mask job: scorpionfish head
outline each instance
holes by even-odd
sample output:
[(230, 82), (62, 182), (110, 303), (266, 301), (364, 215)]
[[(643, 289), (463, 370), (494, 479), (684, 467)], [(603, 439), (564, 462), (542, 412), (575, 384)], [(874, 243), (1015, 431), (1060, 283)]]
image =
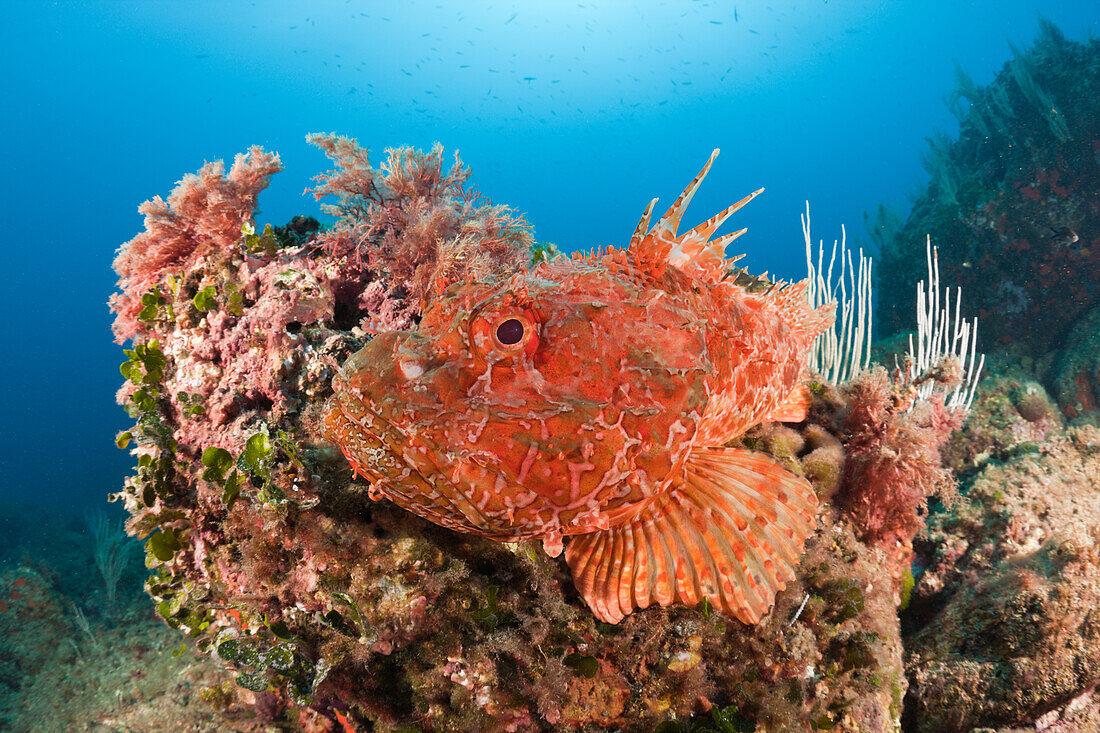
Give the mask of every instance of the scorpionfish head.
[(380, 334), (346, 362), (333, 382), (334, 394), (325, 407), (323, 433), (342, 448), (354, 470), (371, 482), (371, 498), (383, 496), (440, 525), (501, 540), (540, 538), (552, 549), (562, 536), (594, 531), (630, 515), (680, 474), (708, 398), (707, 318), (698, 315), (698, 296), (683, 277), (683, 287), (661, 287), (590, 258), (578, 260), (555, 260), (496, 284), (454, 284), (428, 306), (416, 331)]

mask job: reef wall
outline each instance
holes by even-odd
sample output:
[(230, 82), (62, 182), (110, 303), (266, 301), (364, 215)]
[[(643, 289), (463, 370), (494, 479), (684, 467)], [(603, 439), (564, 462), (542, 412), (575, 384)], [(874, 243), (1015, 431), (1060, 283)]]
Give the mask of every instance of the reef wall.
[(916, 538), (912, 600), (901, 616), (908, 683), (902, 724), (905, 731), (1016, 730), (1073, 731), (1100, 730), (1100, 642), (1097, 597), (1100, 568), (1100, 477), (1095, 460), (1100, 407), (1098, 279), (1100, 254), (1100, 41), (1068, 41), (1051, 23), (1042, 20), (1039, 39), (1025, 51), (1013, 47), (1013, 56), (987, 87), (979, 88), (959, 69), (956, 88), (947, 101), (961, 124), (958, 139), (933, 138), (925, 161), (932, 178), (903, 225), (891, 228), (891, 215), (881, 210), (873, 223), (881, 246), (878, 311), (888, 331), (911, 325), (908, 299), (897, 294), (925, 267), (926, 233), (937, 247), (941, 279), (961, 286), (967, 306), (978, 312), (980, 347), (988, 353), (987, 370), (968, 420), (943, 449), (943, 460), (959, 482), (959, 498), (949, 506), (933, 506), (926, 532)]
[(882, 209), (867, 223), (879, 245), (877, 293), (881, 335), (915, 326), (910, 297), (912, 283), (924, 276), (926, 236), (938, 247), (942, 281), (961, 287), (980, 322), (984, 348), (1010, 345), (1036, 358), (1059, 344), (1073, 324), (1094, 306), (1100, 293), (1100, 90), (1100, 40), (1077, 42), (1066, 39), (1054, 25), (1043, 19), (1039, 39), (1025, 51), (1013, 47), (1014, 54), (988, 86), (978, 88), (960, 67), (948, 102), (960, 125), (959, 136), (953, 140), (940, 133), (931, 138), (924, 163), (932, 178), (900, 228), (897, 216)]

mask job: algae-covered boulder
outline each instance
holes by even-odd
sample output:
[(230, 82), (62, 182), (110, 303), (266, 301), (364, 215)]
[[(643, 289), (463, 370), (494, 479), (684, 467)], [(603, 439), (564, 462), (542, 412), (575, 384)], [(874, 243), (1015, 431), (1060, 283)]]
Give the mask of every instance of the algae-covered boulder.
[[(896, 727), (905, 690), (897, 612), (904, 593), (911, 537), (927, 488), (944, 483), (936, 452), (953, 423), (934, 410), (904, 411), (910, 392), (876, 372), (860, 399), (861, 421), (850, 422), (849, 394), (818, 383), (809, 421), (787, 427), (763, 426), (740, 439), (739, 446), (768, 451), (811, 482), (823, 504), (797, 574), (759, 625), (748, 626), (704, 606), (641, 609), (615, 626), (598, 622), (578, 595), (564, 561), (526, 544), (506, 544), (446, 530), (371, 496), (370, 485), (352, 472), (338, 448), (322, 439), (318, 419), (336, 367), (378, 330), (411, 328), (436, 289), (463, 278), (501, 278), (531, 262), (532, 238), (521, 216), (478, 201), (464, 188), (468, 171), (457, 163), (447, 172), (440, 152), (393, 151), (381, 171), (353, 141), (327, 136), (317, 140), (340, 167), (321, 178), (317, 193), (338, 195), (337, 224), (324, 229), (299, 218), (284, 227), (259, 227), (252, 221), (256, 196), (279, 166), (276, 157), (258, 149), (238, 158), (228, 174), (216, 163), (185, 179), (167, 200), (146, 204), (147, 232), (124, 246), (117, 263), (122, 291), (113, 298), (118, 338), (130, 340), (119, 397), (136, 421), (117, 441), (134, 452), (138, 466), (117, 496), (130, 513), (128, 531), (146, 540), (147, 590), (160, 616), (232, 672), (236, 683), (224, 702), (247, 701), (268, 719), (312, 729), (532, 730), (591, 729), (884, 731)], [(891, 505), (890, 520), (872, 533), (838, 497), (878, 497)], [(860, 464), (876, 471), (845, 470), (849, 425), (860, 425)], [(869, 492), (851, 484), (870, 474), (887, 482)], [(913, 477), (916, 490), (891, 477)]]
[[(952, 511), (932, 517), (924, 562), (930, 563), (914, 588), (909, 620), (917, 629), (906, 641), (910, 686), (906, 713), (916, 731), (956, 731), (981, 726), (1037, 725), (1039, 720), (1073, 722), (1080, 731), (1097, 722), (1094, 706), (1085, 705), (1100, 678), (1100, 485), (1100, 431), (1089, 425), (1058, 432), (1043, 443), (983, 466), (969, 482), (965, 496)], [(1072, 710), (1062, 709), (1070, 701), (1081, 697), (1083, 703)]]
[(1038, 377), (1020, 365), (1017, 360), (1003, 354), (992, 354), (987, 360), (987, 368), (980, 395), (973, 406), (966, 423), (944, 449), (944, 464), (957, 474), (966, 475), (992, 461), (1002, 461), (1022, 451), (1034, 451), (1036, 446), (1058, 432), (1065, 423), (1065, 417)]

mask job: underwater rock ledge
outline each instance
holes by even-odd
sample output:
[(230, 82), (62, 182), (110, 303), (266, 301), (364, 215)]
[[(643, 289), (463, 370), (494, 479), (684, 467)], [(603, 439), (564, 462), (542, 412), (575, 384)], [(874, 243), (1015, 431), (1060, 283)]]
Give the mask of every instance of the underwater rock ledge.
[[(1100, 558), (1100, 432), (1093, 423), (1064, 426), (1056, 406), (1036, 388), (1035, 376), (1007, 358), (994, 365), (968, 427), (953, 439), (947, 453), (958, 455), (960, 447), (979, 446), (962, 479), (964, 494), (950, 511), (932, 514), (927, 535), (918, 544), (918, 562), (923, 566), (904, 617), (907, 671), (910, 681), (905, 714), (911, 730), (924, 732), (966, 730), (983, 726), (1031, 726), (1044, 731), (1100, 730), (1100, 706), (1092, 694), (1100, 680)], [(1030, 398), (1038, 393), (1045, 401), (1040, 410)]]

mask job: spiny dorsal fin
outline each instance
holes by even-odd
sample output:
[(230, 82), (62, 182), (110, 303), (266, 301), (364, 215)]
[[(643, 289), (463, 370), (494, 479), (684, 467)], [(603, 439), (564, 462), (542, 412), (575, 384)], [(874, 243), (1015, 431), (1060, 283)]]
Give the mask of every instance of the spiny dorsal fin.
[(807, 280), (773, 289), (761, 296), (780, 312), (784, 320), (796, 333), (808, 343), (833, 324), (836, 304), (832, 302), (823, 305), (815, 310), (811, 309), (806, 299)]
[(634, 247), (639, 244), (649, 228), (649, 224), (651, 216), (658, 199), (652, 199), (642, 216), (630, 240), (630, 247)]
[(764, 190), (760, 188), (681, 236), (677, 233), (686, 209), (708, 172), (720, 150), (715, 149), (701, 171), (684, 190), (669, 209), (651, 229), (647, 229), (656, 199), (648, 207), (631, 238), (629, 250), (637, 262), (653, 273), (661, 273), (668, 263), (687, 273), (713, 283), (721, 280), (732, 261), (725, 258), (725, 247), (747, 230), (743, 230), (709, 241), (714, 232), (734, 213)]
[[(721, 252), (724, 252), (725, 248), (733, 241), (747, 232), (747, 228), (743, 228), (739, 230), (721, 237), (711, 243), (712, 247)], [(744, 254), (725, 259), (725, 265), (728, 267), (745, 256)]]
[[(721, 212), (694, 228), (684, 236), (694, 235), (705, 241), (734, 213), (764, 191), (764, 189), (760, 188), (737, 202), (731, 205)], [(742, 229), (733, 236), (738, 236), (746, 230)]]
[(658, 234), (666, 234), (672, 238), (676, 237), (679, 225), (686, 210), (696, 192), (709, 171), (720, 150), (716, 147), (712, 152), (707, 162), (698, 174), (684, 190), (669, 209), (655, 225), (653, 231)]
[(813, 530), (818, 500), (811, 486), (765, 454), (740, 449), (710, 448), (693, 451), (687, 462), (685, 483), (661, 494), (631, 520), (617, 527), (575, 537), (566, 548), (566, 557), (578, 589), (597, 618), (615, 624), (635, 609), (678, 602), (692, 607), (705, 599), (713, 606), (748, 624), (756, 624), (773, 604), (776, 593), (794, 577), (805, 540)]

